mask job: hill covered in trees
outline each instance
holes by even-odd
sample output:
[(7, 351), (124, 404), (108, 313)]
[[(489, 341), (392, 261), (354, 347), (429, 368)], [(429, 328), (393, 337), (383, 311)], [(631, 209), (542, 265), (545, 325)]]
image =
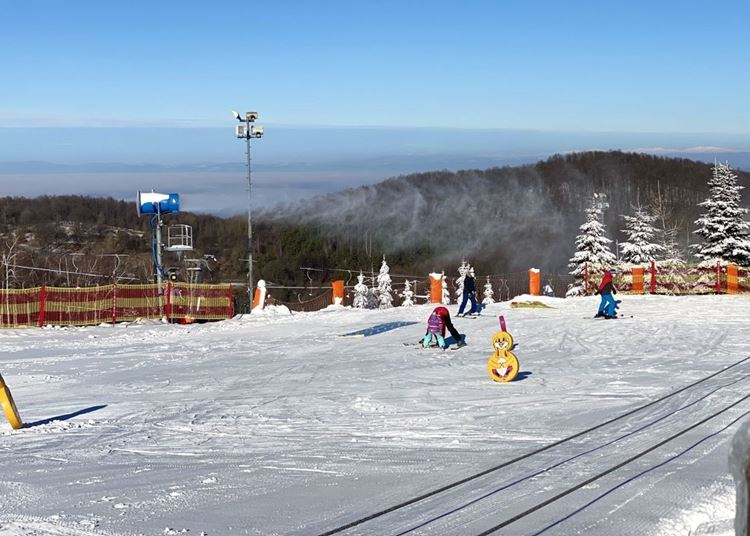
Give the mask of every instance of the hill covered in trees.
[[(464, 256), (482, 274), (525, 270), (532, 265), (550, 273), (565, 273), (574, 249), (575, 238), (594, 193), (605, 193), (610, 206), (603, 213), (609, 237), (622, 240), (623, 214), (631, 214), (633, 204), (648, 205), (658, 200), (668, 209), (669, 225), (681, 228), (681, 247), (694, 240), (694, 222), (701, 212), (697, 204), (707, 197), (711, 166), (687, 160), (618, 152), (591, 152), (552, 157), (533, 165), (452, 172), (438, 171), (408, 175), (274, 209), (254, 216), (253, 237), (254, 276), (279, 285), (316, 286), (342, 276), (326, 269), (377, 270), (384, 253), (393, 273), (422, 274), (443, 269), (450, 276)], [(46, 196), (35, 198), (0, 198), (0, 285), (12, 287), (47, 285), (84, 286), (119, 280), (125, 282), (146, 282), (154, 279), (150, 254), (151, 232), (147, 218), (139, 218), (133, 202), (80, 196)], [(167, 253), (164, 265), (180, 268), (183, 281), (196, 273), (185, 269), (199, 263), (201, 282), (246, 281), (247, 223), (244, 215), (229, 218), (183, 213), (165, 222), (192, 225), (196, 250), (181, 257)], [(750, 185), (750, 174), (739, 173), (741, 185)], [(319, 268), (323, 271), (303, 272), (301, 267)]]
[[(698, 205), (708, 194), (707, 180), (711, 177), (711, 166), (689, 160), (611, 151), (557, 155), (533, 165), (482, 170), (438, 171), (401, 176), (370, 186), (365, 186), (296, 203), (267, 216), (273, 221), (294, 220), (317, 228), (322, 232), (339, 238), (344, 243), (392, 254), (420, 249), (424, 255), (416, 268), (425, 270), (454, 267), (463, 258), (468, 258), (483, 274), (523, 270), (533, 266), (548, 272), (564, 273), (574, 249), (575, 237), (594, 193), (606, 195), (609, 206), (604, 212), (604, 220), (610, 239), (622, 241), (623, 216), (631, 214), (634, 206), (660, 203), (668, 213), (668, 225), (682, 229), (680, 241), (682, 247), (695, 240), (693, 223), (700, 213)], [(750, 185), (750, 175), (739, 172), (741, 185)]]

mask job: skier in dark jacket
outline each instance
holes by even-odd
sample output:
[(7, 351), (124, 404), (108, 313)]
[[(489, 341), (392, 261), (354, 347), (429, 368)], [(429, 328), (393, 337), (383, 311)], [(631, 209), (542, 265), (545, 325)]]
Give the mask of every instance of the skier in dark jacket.
[(472, 314), (478, 311), (478, 308), (476, 298), (476, 289), (473, 269), (468, 273), (467, 273), (464, 279), (462, 301), (458, 311), (458, 316), (462, 315), (468, 300), (471, 300), (471, 310), (466, 314)]
[(598, 311), (594, 318), (602, 317), (607, 318), (616, 318), (616, 314), (615, 310), (617, 304), (613, 296), (617, 291), (613, 283), (613, 276), (616, 272), (615, 268), (606, 271), (596, 292), (601, 296), (601, 300)]

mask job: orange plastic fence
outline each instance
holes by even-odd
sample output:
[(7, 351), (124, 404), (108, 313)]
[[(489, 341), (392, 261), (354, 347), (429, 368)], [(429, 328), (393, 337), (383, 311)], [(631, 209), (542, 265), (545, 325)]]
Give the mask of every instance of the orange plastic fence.
[(39, 287), (17, 290), (0, 290), (0, 327), (42, 326), (47, 324), (68, 326), (131, 321), (138, 319), (158, 319), (165, 317), (169, 320), (217, 320), (229, 318), (233, 315), (231, 285), (193, 285), (184, 283), (168, 284), (160, 286), (155, 284), (135, 285), (114, 285), (80, 288)]

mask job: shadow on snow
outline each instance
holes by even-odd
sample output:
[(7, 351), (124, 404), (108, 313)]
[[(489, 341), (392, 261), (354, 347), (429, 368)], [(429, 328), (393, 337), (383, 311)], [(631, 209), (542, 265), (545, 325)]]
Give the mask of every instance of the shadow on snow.
[(402, 327), (417, 324), (419, 322), (411, 322), (402, 321), (398, 322), (392, 322), (381, 324), (340, 335), (343, 337), (366, 337), (376, 335)]
[(98, 405), (87, 408), (79, 410), (75, 412), (61, 415), (24, 424), (23, 428), (29, 428), (33, 427), (47, 424), (51, 423), (55, 421), (64, 421), (69, 420), (75, 417), (96, 411), (108, 407), (105, 405)]

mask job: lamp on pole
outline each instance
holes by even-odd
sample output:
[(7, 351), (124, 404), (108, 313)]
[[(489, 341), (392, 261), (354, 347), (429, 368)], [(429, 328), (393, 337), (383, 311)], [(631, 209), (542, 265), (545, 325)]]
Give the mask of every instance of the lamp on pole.
[(263, 127), (252, 125), (258, 118), (258, 112), (246, 112), (244, 118), (237, 112), (233, 111), (234, 117), (238, 120), (240, 124), (236, 125), (236, 137), (242, 139), (246, 139), (246, 158), (248, 189), (247, 187), (248, 231), (248, 273), (247, 277), (248, 293), (250, 304), (252, 310), (253, 274), (252, 247), (251, 201), (251, 156), (250, 151), (252, 138), (261, 138), (263, 134)]

